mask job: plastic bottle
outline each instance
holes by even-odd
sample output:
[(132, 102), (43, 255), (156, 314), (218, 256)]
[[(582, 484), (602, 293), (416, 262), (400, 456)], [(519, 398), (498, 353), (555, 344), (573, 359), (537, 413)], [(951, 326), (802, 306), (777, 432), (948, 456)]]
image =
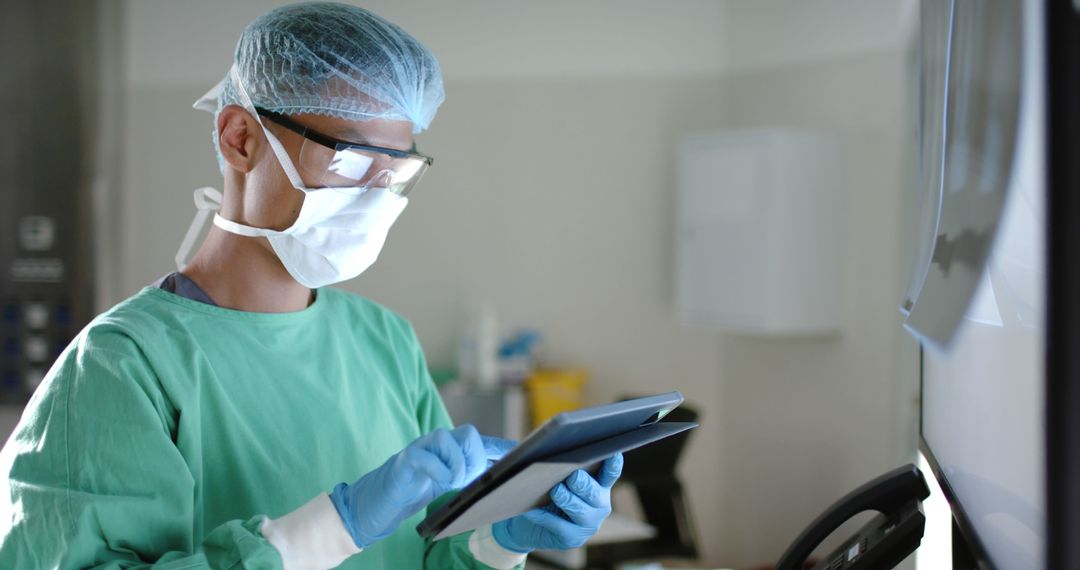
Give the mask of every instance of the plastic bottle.
[(498, 385), (498, 345), (497, 318), (495, 308), (491, 303), (481, 302), (470, 303), (459, 345), (458, 356), (458, 374), (460, 379), (481, 388), (492, 388)]

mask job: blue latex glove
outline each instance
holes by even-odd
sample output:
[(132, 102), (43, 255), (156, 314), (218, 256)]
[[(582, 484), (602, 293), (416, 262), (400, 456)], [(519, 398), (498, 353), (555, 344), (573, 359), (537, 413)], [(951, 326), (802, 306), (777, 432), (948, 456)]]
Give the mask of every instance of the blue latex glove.
[(623, 454), (616, 454), (604, 462), (596, 479), (584, 470), (577, 470), (548, 492), (553, 503), (541, 508), (534, 509), (510, 519), (493, 524), (492, 533), (497, 542), (506, 549), (524, 554), (535, 549), (555, 549), (564, 550), (581, 546), (594, 535), (611, 511), (610, 490), (621, 474), (623, 466)]
[(518, 441), (491, 436), (481, 436), (488, 458), (488, 468), (502, 458), (508, 453), (517, 445)]
[(334, 488), (330, 496), (349, 533), (358, 547), (365, 548), (392, 534), (403, 520), (425, 508), (430, 502), (447, 492), (465, 487), (487, 469), (489, 459), (496, 459), (505, 453), (499, 439), (483, 437), (472, 425), (462, 425), (450, 431), (439, 429), (419, 438), (389, 459), (380, 467), (364, 475), (352, 485), (341, 483)]

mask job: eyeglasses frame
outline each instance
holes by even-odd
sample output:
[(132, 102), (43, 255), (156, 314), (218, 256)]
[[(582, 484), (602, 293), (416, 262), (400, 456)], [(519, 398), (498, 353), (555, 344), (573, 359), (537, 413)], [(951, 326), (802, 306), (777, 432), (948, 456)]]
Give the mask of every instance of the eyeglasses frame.
[(294, 121), (283, 114), (257, 107), (256, 112), (260, 115), (281, 126), (311, 141), (336, 151), (354, 149), (377, 152), (389, 155), (395, 158), (413, 158), (423, 160), (428, 168), (434, 163), (433, 157), (416, 152), (415, 142), (411, 151), (404, 151), (397, 149), (361, 144), (347, 141), (326, 135)]

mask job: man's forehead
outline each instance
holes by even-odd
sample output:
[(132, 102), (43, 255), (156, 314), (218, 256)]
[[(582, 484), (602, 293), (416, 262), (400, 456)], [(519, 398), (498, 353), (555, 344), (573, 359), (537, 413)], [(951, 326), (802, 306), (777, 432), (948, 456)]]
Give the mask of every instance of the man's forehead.
[(317, 130), (327, 135), (347, 141), (378, 146), (395, 146), (404, 143), (412, 144), (412, 124), (407, 121), (398, 121), (383, 119), (375, 119), (360, 121), (320, 115), (305, 115), (304, 123)]
[(327, 133), (338, 138), (349, 140), (355, 140), (362, 143), (368, 135), (368, 131), (362, 122), (343, 121), (339, 120), (342, 124), (334, 124)]
[(415, 150), (415, 143), (412, 132), (412, 124), (408, 121), (377, 119), (360, 121), (322, 115), (297, 115), (304, 125), (327, 136), (350, 143), (403, 150)]

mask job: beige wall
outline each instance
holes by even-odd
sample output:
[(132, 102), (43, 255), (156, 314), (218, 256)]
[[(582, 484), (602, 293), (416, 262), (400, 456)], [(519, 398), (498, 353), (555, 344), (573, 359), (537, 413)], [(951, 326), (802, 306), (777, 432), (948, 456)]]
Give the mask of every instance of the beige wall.
[(913, 143), (908, 111), (907, 59), (904, 53), (885, 53), (729, 76), (725, 81), (725, 99), (732, 126), (791, 125), (842, 133), (848, 141), (850, 195), (844, 333), (833, 339), (760, 339), (727, 335), (722, 342), (722, 471), (725, 530), (717, 535), (726, 563), (747, 564), (782, 550), (815, 514), (858, 484), (913, 459), (915, 373), (914, 344), (900, 328), (901, 319), (896, 307), (908, 272), (899, 223), (907, 201), (907, 147)]
[[(855, 485), (910, 458), (913, 420), (910, 347), (900, 332), (896, 305), (906, 269), (898, 224), (903, 206), (905, 145), (911, 144), (904, 48), (861, 33), (853, 40), (860, 54), (828, 45), (802, 59), (798, 41), (768, 52), (755, 51), (755, 35), (744, 29), (706, 56), (707, 64), (665, 71), (654, 58), (635, 67), (631, 53), (611, 64), (615, 73), (594, 73), (601, 64), (562, 56), (575, 71), (564, 76), (543, 56), (535, 67), (486, 74), (466, 56), (492, 57), (492, 50), (476, 50), (426, 24), (432, 44), (452, 52), (447, 77), (448, 100), (419, 147), (437, 157), (435, 167), (417, 189), (377, 265), (346, 288), (368, 295), (413, 319), (432, 363), (450, 364), (463, 301), (476, 295), (497, 303), (503, 328), (531, 325), (547, 334), (547, 353), (553, 363), (587, 366), (594, 374), (588, 397), (598, 403), (625, 392), (679, 388), (704, 414), (682, 466), (708, 562), (736, 566), (771, 561), (820, 509)], [(818, 127), (846, 135), (851, 153), (850, 247), (845, 278), (846, 328), (838, 338), (763, 339), (686, 328), (674, 321), (673, 300), (674, 141), (684, 132), (761, 125)], [(219, 181), (209, 143), (210, 117), (189, 106), (225, 69), (201, 56), (182, 57), (183, 36), (167, 42), (158, 34), (155, 51), (132, 63), (124, 114), (124, 163), (118, 201), (121, 276), (111, 298), (118, 300), (171, 269), (174, 251), (194, 212), (190, 190)], [(777, 1), (756, 14), (747, 2), (719, 2), (743, 19), (723, 21), (728, 9), (697, 3), (713, 24), (702, 28), (691, 10), (676, 11), (690, 29), (721, 35), (742, 21), (764, 28)], [(174, 4), (131, 2), (132, 54), (151, 44), (145, 23), (168, 18)], [(601, 36), (621, 37), (616, 21), (597, 10), (582, 15)], [(250, 1), (226, 14), (225, 20), (243, 23), (266, 5)], [(491, 13), (486, 25), (501, 29), (518, 25), (512, 9)], [(459, 20), (458, 34), (474, 43), (488, 36), (469, 32), (483, 13)], [(844, 2), (832, 2), (834, 17), (817, 19), (844, 33)], [(701, 42), (667, 46), (672, 61), (691, 55)], [(888, 30), (884, 2), (877, 13), (859, 17)], [(173, 60), (182, 72), (174, 76), (146, 71)], [(416, 12), (388, 6), (387, 16), (417, 19)], [(543, 50), (539, 40), (531, 48), (513, 47), (527, 54)], [(513, 33), (502, 31), (502, 42), (513, 42)]]

